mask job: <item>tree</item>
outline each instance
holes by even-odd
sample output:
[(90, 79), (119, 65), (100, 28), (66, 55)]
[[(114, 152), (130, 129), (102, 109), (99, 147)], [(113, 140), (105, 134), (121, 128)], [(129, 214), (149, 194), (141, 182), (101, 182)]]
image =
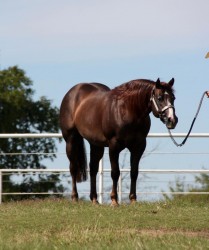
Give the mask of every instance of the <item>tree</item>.
[[(33, 100), (34, 91), (32, 88), (32, 81), (28, 78), (23, 70), (16, 66), (0, 71), (0, 133), (27, 133), (58, 132), (59, 127), (58, 120), (58, 108), (52, 106), (52, 102), (45, 97), (41, 97), (37, 102)], [(0, 139), (0, 150), (2, 157), (0, 157), (0, 168), (16, 168), (24, 169), (31, 168), (38, 169), (47, 167), (42, 164), (43, 158), (50, 158), (52, 161), (56, 156), (52, 154), (48, 155), (30, 154), (11, 156), (4, 155), (4, 153), (10, 153), (14, 152), (18, 153), (35, 152), (54, 153), (57, 149), (54, 139), (50, 138), (33, 139), (28, 138), (24, 139)], [(25, 177), (22, 183), (20, 184), (15, 183), (11, 175), (6, 175), (3, 179), (4, 183), (3, 188), (3, 192), (12, 192), (15, 188), (15, 193), (18, 190), (24, 192), (31, 191), (31, 189), (42, 190), (44, 185), (47, 191), (51, 190), (56, 191), (63, 191), (63, 187), (59, 182), (59, 178), (55, 175), (48, 175), (48, 178), (41, 175), (38, 176), (38, 181), (36, 181), (31, 177)], [(55, 181), (47, 185), (46, 184), (47, 179)], [(25, 182), (28, 178), (29, 182)], [(39, 183), (40, 179), (43, 181)], [(23, 195), (22, 198), (26, 198)]]
[(171, 193), (171, 196), (164, 194), (164, 198), (167, 200), (179, 200), (183, 201), (184, 200), (196, 203), (199, 202), (208, 202), (209, 200), (209, 195), (207, 194), (200, 194), (196, 195), (192, 194), (193, 191), (194, 192), (209, 192), (209, 175), (204, 173), (199, 174), (201, 175), (195, 176), (195, 183), (197, 184), (196, 186), (186, 185), (185, 184), (185, 178), (181, 179), (178, 178), (175, 183), (176, 184), (172, 185), (170, 183), (169, 188), (170, 192), (190, 192), (192, 193), (190, 194), (184, 195), (180, 195), (182, 194), (175, 195)]

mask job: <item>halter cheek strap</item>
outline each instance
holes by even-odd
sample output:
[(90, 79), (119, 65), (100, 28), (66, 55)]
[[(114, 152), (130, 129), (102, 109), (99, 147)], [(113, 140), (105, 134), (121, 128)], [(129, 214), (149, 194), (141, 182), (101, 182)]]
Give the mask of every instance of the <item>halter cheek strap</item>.
[(152, 102), (157, 112), (159, 112), (159, 109), (154, 97), (154, 94), (152, 94), (150, 100), (150, 102)]

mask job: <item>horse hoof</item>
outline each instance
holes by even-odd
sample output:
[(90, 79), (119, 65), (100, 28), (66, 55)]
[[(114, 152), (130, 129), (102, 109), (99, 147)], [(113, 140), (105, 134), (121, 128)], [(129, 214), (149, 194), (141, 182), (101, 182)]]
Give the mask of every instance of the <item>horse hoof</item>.
[(111, 205), (111, 207), (118, 207), (119, 205), (117, 201), (116, 200), (112, 200)]
[(137, 203), (137, 200), (135, 199), (131, 199), (130, 201), (131, 205), (133, 205)]
[(74, 203), (78, 203), (78, 198), (72, 198), (72, 202)]
[(92, 202), (93, 205), (99, 205), (99, 202), (95, 199), (93, 199)]

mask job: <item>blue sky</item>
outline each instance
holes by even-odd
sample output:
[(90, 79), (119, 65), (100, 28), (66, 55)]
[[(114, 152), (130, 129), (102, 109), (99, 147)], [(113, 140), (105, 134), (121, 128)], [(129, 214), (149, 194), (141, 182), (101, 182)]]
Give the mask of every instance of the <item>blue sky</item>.
[[(180, 119), (176, 131), (185, 132), (194, 114), (201, 95), (204, 90), (209, 89), (209, 60), (204, 58), (209, 49), (209, 34), (208, 29), (209, 17), (208, 13), (209, 1), (205, 0), (152, 0), (113, 0), (101, 1), (91, 0), (87, 1), (53, 0), (38, 0), (34, 1), (22, 0), (17, 1), (8, 0), (0, 2), (0, 50), (1, 56), (0, 60), (2, 69), (9, 66), (18, 65), (25, 70), (27, 74), (33, 81), (37, 96), (45, 95), (53, 101), (55, 105), (59, 106), (62, 98), (68, 89), (78, 82), (85, 82), (98, 81), (113, 87), (131, 79), (143, 78), (156, 80), (159, 76), (163, 81), (169, 81), (171, 77), (175, 77), (176, 101), (176, 112)], [(209, 119), (203, 113), (199, 119), (199, 130), (206, 133), (209, 123)], [(153, 120), (157, 130), (164, 131), (164, 126)]]
[[(38, 0), (34, 1), (22, 0), (8, 0), (0, 2), (0, 61), (2, 70), (9, 66), (18, 65), (25, 70), (27, 74), (33, 81), (37, 97), (44, 95), (53, 100), (54, 105), (59, 106), (62, 98), (68, 89), (78, 82), (85, 82), (98, 81), (113, 87), (131, 79), (142, 78), (155, 80), (159, 77), (165, 81), (169, 81), (171, 77), (175, 77), (176, 101), (176, 111), (180, 121), (175, 131), (186, 132), (186, 131), (193, 116), (203, 90), (209, 89), (209, 61), (204, 58), (209, 49), (209, 34), (208, 29), (209, 17), (208, 13), (209, 1), (205, 0), (130, 0), (113, 0), (101, 1), (91, 0), (87, 1), (53, 0)], [(208, 117), (202, 114), (195, 129), (203, 132), (207, 132), (209, 121)], [(165, 131), (164, 125), (152, 118), (153, 122), (152, 131)], [(208, 110), (205, 104), (202, 113)]]
[[(76, 1), (66, 0), (38, 0), (34, 1), (22, 0), (8, 0), (0, 2), (0, 59), (1, 69), (16, 65), (24, 69), (29, 77), (33, 80), (36, 97), (44, 95), (53, 101), (54, 105), (59, 106), (64, 95), (73, 85), (79, 82), (85, 82), (98, 81), (113, 87), (132, 79), (142, 78), (156, 80), (159, 76), (161, 80), (168, 81), (173, 77), (175, 78), (176, 102), (176, 112), (179, 118), (179, 122), (175, 132), (186, 132), (195, 113), (201, 94), (209, 88), (209, 59), (204, 58), (209, 49), (209, 33), (208, 29), (209, 19), (208, 11), (209, 7), (209, 0), (130, 0), (113, 0), (101, 1), (91, 0), (87, 1), (81, 0)], [(208, 103), (204, 101), (203, 107), (193, 132), (208, 132), (209, 123), (208, 110)], [(152, 117), (152, 132), (165, 132), (165, 126)]]
[[(159, 76), (162, 81), (169, 81), (173, 76), (175, 79), (176, 101), (176, 113), (179, 118), (179, 122), (174, 132), (187, 132), (196, 111), (202, 92), (209, 89), (209, 59), (204, 58), (209, 49), (209, 0), (108, 0), (104, 1), (98, 0), (78, 0), (74, 1), (68, 0), (9, 0), (5, 1), (0, 0), (0, 61), (1, 69), (16, 65), (24, 69), (33, 82), (37, 98), (43, 95), (52, 100), (54, 105), (59, 106), (64, 95), (75, 84), (81, 82), (100, 82), (112, 87), (133, 79), (142, 78), (156, 80)], [(209, 100), (204, 100), (202, 109), (195, 125), (193, 132), (209, 132)], [(208, 149), (208, 139), (203, 142), (197, 139), (194, 143), (188, 143), (184, 148), (198, 150), (204, 145), (203, 151)], [(152, 116), (151, 132), (167, 132), (165, 126), (157, 119)], [(181, 162), (188, 162), (188, 167), (193, 167), (194, 158), (188, 159), (184, 158)], [(175, 149), (171, 142), (162, 142), (162, 147)], [(206, 166), (207, 159), (198, 162), (202, 166)], [(156, 158), (150, 162), (157, 162)]]

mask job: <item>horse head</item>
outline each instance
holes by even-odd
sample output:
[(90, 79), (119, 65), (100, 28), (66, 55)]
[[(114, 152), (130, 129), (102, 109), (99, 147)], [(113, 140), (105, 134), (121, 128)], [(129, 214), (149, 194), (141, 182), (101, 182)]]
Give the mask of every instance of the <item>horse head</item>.
[(178, 119), (175, 113), (175, 109), (174, 104), (175, 96), (174, 96), (172, 87), (174, 83), (174, 78), (171, 79), (168, 83), (160, 82), (159, 78), (158, 78), (153, 87), (150, 100), (151, 102), (152, 107), (152, 111), (155, 117), (160, 118), (161, 121), (166, 124), (166, 125), (168, 129), (174, 129), (178, 121)]

